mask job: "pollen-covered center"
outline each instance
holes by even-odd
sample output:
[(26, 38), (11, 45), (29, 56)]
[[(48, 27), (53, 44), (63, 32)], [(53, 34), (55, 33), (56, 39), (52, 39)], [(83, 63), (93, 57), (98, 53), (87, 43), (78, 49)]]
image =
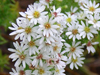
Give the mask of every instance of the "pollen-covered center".
[(35, 58), (40, 59), (42, 59), (43, 55), (41, 54), (40, 54)]
[(78, 31), (77, 29), (73, 29), (72, 32), (73, 35), (75, 35), (79, 32)]
[(92, 5), (90, 8), (89, 6), (89, 10), (93, 12), (95, 11), (95, 9)]
[(66, 19), (67, 22), (71, 22), (72, 21), (70, 17)]
[(26, 26), (25, 31), (27, 34), (31, 33), (32, 29), (33, 28), (27, 27)]
[(43, 74), (46, 72), (42, 69), (40, 69), (39, 68), (38, 73), (42, 75)]
[(58, 47), (59, 46), (54, 46), (53, 49), (55, 51), (57, 51)]
[(50, 29), (51, 27), (50, 23), (47, 23), (44, 25), (46, 29)]
[(19, 75), (25, 75), (25, 72), (22, 70), (20, 70)]
[(59, 69), (54, 70), (58, 73), (59, 73)]
[(70, 49), (72, 53), (73, 52), (75, 51), (75, 47), (71, 47)]
[(40, 16), (40, 12), (36, 11), (34, 11), (33, 15), (35, 18), (39, 18)]
[(90, 41), (87, 43), (87, 46), (91, 46), (92, 45)]
[(22, 54), (23, 55), (21, 55), (18, 57), (22, 60), (24, 60), (26, 56)]
[(18, 30), (23, 29), (22, 27), (18, 27)]
[(89, 27), (85, 27), (84, 30), (86, 33), (90, 32), (90, 28)]
[(30, 47), (34, 46), (35, 44), (35, 42), (33, 41), (31, 41), (28, 43)]
[(72, 58), (72, 62), (76, 63), (77, 61), (77, 57), (76, 59)]
[(97, 20), (95, 19), (92, 21), (95, 23), (97, 23)]

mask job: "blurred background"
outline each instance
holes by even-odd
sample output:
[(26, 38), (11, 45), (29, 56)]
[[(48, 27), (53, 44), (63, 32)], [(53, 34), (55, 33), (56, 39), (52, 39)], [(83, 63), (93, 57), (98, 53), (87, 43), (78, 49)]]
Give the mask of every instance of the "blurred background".
[[(11, 68), (14, 68), (14, 62), (11, 61), (11, 59), (9, 59), (9, 55), (11, 54), (8, 50), (8, 48), (13, 48), (13, 44), (12, 44), (15, 40), (14, 41), (14, 36), (9, 36), (9, 33), (13, 31), (11, 31), (7, 28), (10, 26), (11, 26), (11, 22), (17, 23), (16, 22), (16, 18), (21, 15), (19, 15), (19, 11), (26, 11), (26, 7), (27, 8), (29, 4), (33, 4), (33, 3), (38, 0), (0, 0), (0, 75), (9, 75), (9, 73), (11, 70)], [(79, 69), (80, 70), (73, 69), (75, 70), (72, 70), (66, 66), (65, 71), (66, 75), (85, 75), (83, 74), (88, 75), (100, 75), (100, 44), (95, 46), (96, 49), (96, 53), (92, 54), (88, 54), (87, 56), (87, 52), (84, 48), (85, 52), (84, 52), (86, 60), (84, 61), (85, 63), (82, 68), (81, 66)], [(98, 34), (95, 38), (94, 40), (100, 42), (100, 34)], [(67, 6), (73, 5), (72, 4), (74, 0), (72, 0), (70, 4), (70, 1), (69, 4)], [(99, 2), (100, 2), (99, 0), (96, 1)], [(63, 0), (64, 3), (65, 0)], [(68, 9), (67, 7), (66, 10)], [(60, 6), (59, 4), (58, 6)]]

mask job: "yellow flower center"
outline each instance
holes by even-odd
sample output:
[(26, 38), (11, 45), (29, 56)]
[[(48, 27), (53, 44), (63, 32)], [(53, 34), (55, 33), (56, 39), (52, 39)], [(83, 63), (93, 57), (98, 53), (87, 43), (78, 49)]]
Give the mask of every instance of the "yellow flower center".
[(46, 23), (45, 26), (46, 29), (50, 29), (51, 27), (52, 26), (48, 23)]
[(75, 35), (79, 32), (78, 31), (77, 29), (73, 29), (72, 32), (73, 35)]
[(70, 49), (72, 53), (73, 52), (75, 51), (75, 47), (71, 47)]
[(53, 49), (55, 51), (57, 51), (58, 47), (59, 46), (54, 46)]
[(70, 17), (66, 19), (67, 22), (71, 22), (72, 21)]
[(18, 27), (18, 30), (23, 29), (22, 27)]
[(72, 62), (75, 63), (77, 62), (77, 58), (75, 59), (72, 58)]
[(36, 10), (33, 14), (33, 15), (35, 18), (39, 18), (40, 17), (40, 13), (37, 11)]
[(22, 60), (24, 60), (26, 56), (22, 54), (23, 55), (21, 55), (18, 57)]
[(28, 43), (30, 47), (34, 46), (35, 44), (35, 42), (33, 41), (31, 41)]
[(90, 32), (90, 28), (89, 27), (85, 27), (84, 30), (86, 33)]
[(27, 34), (31, 33), (31, 28), (30, 27), (26, 27), (25, 30), (25, 31)]
[(43, 74), (46, 72), (42, 69), (39, 69), (38, 73), (42, 75)]
[(92, 21), (95, 23), (97, 23), (97, 20), (95, 19)]
[(59, 69), (54, 70), (58, 73), (59, 73)]
[(90, 8), (89, 6), (89, 10), (93, 12), (95, 11), (95, 9), (92, 5)]

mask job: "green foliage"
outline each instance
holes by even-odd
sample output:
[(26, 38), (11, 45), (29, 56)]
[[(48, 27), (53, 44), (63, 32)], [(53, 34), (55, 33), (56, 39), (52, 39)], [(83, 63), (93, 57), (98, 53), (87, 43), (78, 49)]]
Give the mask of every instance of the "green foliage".
[(1, 49), (0, 51), (0, 71), (3, 71), (4, 67), (5, 68), (9, 69), (10, 68), (6, 66), (10, 63), (8, 62), (9, 60), (9, 59), (7, 55), (2, 55)]
[(14, 0), (0, 0), (0, 26), (4, 26), (6, 31), (11, 24), (9, 23), (10, 21), (13, 22), (15, 22), (13, 21), (17, 18), (18, 14), (18, 2), (14, 2)]

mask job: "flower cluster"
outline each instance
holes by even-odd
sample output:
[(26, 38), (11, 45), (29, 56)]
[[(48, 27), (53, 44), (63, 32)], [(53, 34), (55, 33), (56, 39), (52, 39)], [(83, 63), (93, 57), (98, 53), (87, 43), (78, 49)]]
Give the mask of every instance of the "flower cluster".
[[(71, 7), (71, 11), (65, 11), (65, 13), (61, 13), (61, 7), (60, 7), (56, 9), (56, 6), (52, 6), (52, 9), (49, 4), (53, 2), (53, 0), (40, 0), (39, 2), (35, 2), (34, 4), (29, 5), (26, 11), (24, 12), (19, 12), (19, 14), (23, 17), (19, 17), (16, 19), (16, 23), (18, 24), (12, 23), (12, 27), (10, 27), (8, 28), (14, 31), (9, 34), (11, 35), (15, 35), (15, 40), (19, 39), (22, 41), (18, 42), (17, 41), (13, 43), (15, 48), (16, 49), (9, 48), (8, 50), (12, 52), (13, 52), (9, 57), (13, 60), (11, 61), (16, 61), (14, 65), (16, 68), (16, 70), (12, 69), (14, 71), (9, 73), (12, 75), (65, 75), (64, 73), (64, 69), (66, 66), (66, 65), (70, 64), (70, 68), (73, 69), (75, 68), (78, 69), (78, 66), (82, 66), (84, 58), (83, 55), (84, 49), (83, 49), (85, 44), (86, 46), (89, 54), (90, 52), (94, 53), (95, 51), (94, 47), (92, 45), (98, 44), (98, 42), (93, 42), (92, 44), (92, 40), (94, 37), (94, 35), (98, 34), (98, 32), (100, 29), (99, 23), (100, 21), (100, 11), (99, 13), (100, 8), (98, 6), (100, 5), (95, 2), (96, 1), (92, 2), (91, 0), (82, 1), (84, 0), (75, 0), (75, 2), (79, 2), (80, 10), (81, 11), (77, 11), (78, 9), (77, 7), (73, 8), (74, 7)], [(87, 41), (82, 41), (85, 40)]]

